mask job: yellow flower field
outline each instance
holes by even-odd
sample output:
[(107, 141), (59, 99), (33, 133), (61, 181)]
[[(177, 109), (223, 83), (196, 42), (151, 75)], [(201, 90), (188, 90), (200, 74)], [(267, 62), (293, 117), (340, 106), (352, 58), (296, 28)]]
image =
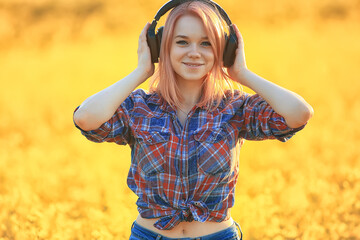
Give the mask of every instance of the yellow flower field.
[[(0, 232), (0, 240), (59, 239), (88, 240), (129, 239), (131, 225), (137, 216), (136, 197), (125, 184), (130, 162), (130, 148), (106, 143), (98, 144), (87, 141), (74, 126), (72, 120), (72, 112), (86, 98), (130, 73), (136, 66), (138, 36), (146, 22), (151, 20), (164, 1), (148, 1), (142, 0), (119, 3), (113, 0), (102, 1), (38, 0), (34, 1), (0, 0)], [(240, 156), (240, 173), (232, 216), (243, 228), (244, 240), (265, 239), (331, 239), (360, 239), (360, 128), (360, 99), (358, 95), (360, 88), (360, 2), (355, 0), (341, 1), (278, 1), (270, 2), (218, 0), (243, 33), (248, 68), (258, 74), (301, 95), (313, 106), (315, 114), (306, 127), (286, 143), (274, 141), (246, 142)], [(147, 82), (142, 87), (147, 88)]]

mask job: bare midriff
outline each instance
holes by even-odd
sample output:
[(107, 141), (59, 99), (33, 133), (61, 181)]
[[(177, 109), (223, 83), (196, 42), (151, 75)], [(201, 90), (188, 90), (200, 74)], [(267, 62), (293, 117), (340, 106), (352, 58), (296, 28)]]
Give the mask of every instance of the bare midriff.
[(209, 222), (211, 221), (201, 222), (196, 221), (188, 222), (181, 222), (172, 229), (168, 230), (159, 230), (153, 226), (155, 222), (160, 219), (150, 219), (142, 218), (139, 214), (136, 220), (136, 223), (145, 228), (149, 230), (160, 234), (166, 237), (173, 238), (193, 238), (208, 235), (225, 229), (233, 225), (233, 219), (230, 217), (229, 219), (222, 222)]

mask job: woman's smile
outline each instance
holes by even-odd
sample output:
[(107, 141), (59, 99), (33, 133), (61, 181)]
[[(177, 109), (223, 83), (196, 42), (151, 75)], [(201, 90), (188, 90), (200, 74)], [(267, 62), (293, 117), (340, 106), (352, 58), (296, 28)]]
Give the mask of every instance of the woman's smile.
[(185, 63), (187, 62), (183, 63), (188, 67), (192, 69), (197, 69), (204, 65), (205, 64), (195, 63)]

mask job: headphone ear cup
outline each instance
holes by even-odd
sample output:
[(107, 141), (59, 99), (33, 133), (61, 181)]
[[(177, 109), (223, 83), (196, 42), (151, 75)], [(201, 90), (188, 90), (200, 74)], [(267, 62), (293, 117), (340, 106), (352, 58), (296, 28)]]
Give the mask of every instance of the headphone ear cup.
[(156, 35), (157, 47), (157, 53), (158, 57), (160, 57), (160, 53), (162, 38), (164, 26), (161, 26), (158, 30)]
[(236, 35), (235, 31), (230, 31), (230, 36), (227, 36), (226, 32), (225, 35), (225, 39), (226, 41), (223, 56), (223, 63), (224, 67), (231, 67), (234, 63), (236, 55), (236, 50), (238, 46), (237, 36)]
[(150, 51), (151, 55), (151, 59), (152, 63), (154, 63), (158, 61), (158, 50), (157, 41), (155, 33), (155, 29), (153, 28), (149, 28), (147, 32), (146, 38), (147, 36), (147, 41)]

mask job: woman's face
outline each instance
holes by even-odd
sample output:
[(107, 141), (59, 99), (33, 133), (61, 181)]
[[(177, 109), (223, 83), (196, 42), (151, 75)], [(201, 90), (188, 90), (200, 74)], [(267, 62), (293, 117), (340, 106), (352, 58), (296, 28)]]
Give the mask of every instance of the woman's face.
[(194, 81), (203, 80), (214, 65), (214, 54), (210, 43), (203, 24), (200, 18), (192, 15), (184, 15), (178, 19), (175, 25), (173, 38), (171, 43), (170, 56), (171, 63), (176, 75), (178, 81)]

